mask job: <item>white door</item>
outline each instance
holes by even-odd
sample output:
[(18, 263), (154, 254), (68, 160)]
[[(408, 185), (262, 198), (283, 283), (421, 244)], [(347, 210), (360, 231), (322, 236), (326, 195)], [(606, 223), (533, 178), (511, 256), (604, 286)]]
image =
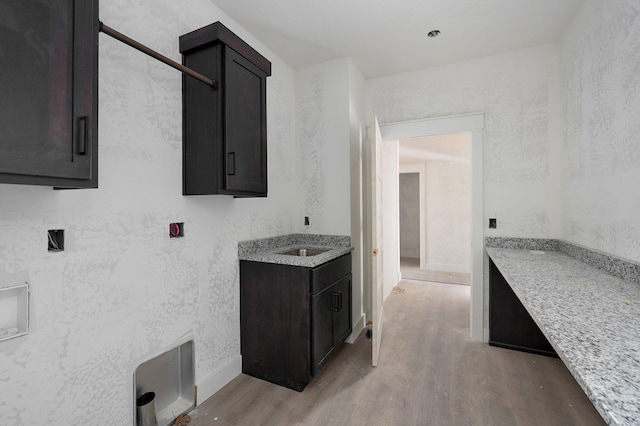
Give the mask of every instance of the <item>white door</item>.
[(374, 116), (370, 139), (370, 148), (371, 156), (370, 160), (371, 180), (370, 190), (371, 210), (370, 231), (372, 252), (369, 254), (372, 256), (371, 267), (372, 321), (371, 327), (372, 331), (372, 365), (377, 367), (378, 363), (383, 327), (383, 280), (382, 267), (383, 263), (382, 258), (383, 254), (382, 249), (383, 245), (382, 236), (382, 208), (381, 204), (382, 194), (381, 157), (380, 153), (381, 151), (382, 137), (377, 118)]

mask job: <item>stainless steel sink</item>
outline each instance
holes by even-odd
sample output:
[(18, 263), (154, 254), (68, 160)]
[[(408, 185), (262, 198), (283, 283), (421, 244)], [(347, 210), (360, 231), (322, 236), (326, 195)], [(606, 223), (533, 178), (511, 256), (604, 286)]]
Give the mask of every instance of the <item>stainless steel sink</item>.
[(300, 249), (289, 250), (278, 254), (293, 256), (314, 256), (329, 251), (329, 249), (322, 249), (302, 248), (298, 248)]

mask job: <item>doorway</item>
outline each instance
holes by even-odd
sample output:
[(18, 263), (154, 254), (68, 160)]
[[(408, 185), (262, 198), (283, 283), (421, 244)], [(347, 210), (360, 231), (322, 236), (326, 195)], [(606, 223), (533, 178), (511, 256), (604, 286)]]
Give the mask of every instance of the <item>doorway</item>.
[(400, 266), (402, 278), (453, 284), (469, 285), (471, 264), (470, 247), (471, 231), (470, 132), (405, 139), (398, 140), (399, 153), (398, 157), (400, 174), (398, 178)]
[(466, 132), (470, 134), (471, 140), (470, 158), (471, 166), (471, 253), (470, 325), (471, 338), (478, 341), (486, 341), (487, 333), (484, 326), (484, 313), (486, 309), (484, 301), (484, 274), (483, 269), (484, 255), (483, 216), (482, 132), (484, 125), (484, 113), (479, 113), (403, 122), (384, 124), (380, 126), (383, 139), (389, 141), (413, 138)]

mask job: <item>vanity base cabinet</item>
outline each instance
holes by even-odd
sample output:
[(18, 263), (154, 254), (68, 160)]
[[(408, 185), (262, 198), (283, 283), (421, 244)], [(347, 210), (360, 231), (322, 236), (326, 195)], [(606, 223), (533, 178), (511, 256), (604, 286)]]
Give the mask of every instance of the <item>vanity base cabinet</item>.
[(309, 320), (311, 311), (308, 287), (303, 284), (309, 280), (309, 269), (284, 265), (256, 262), (240, 261), (240, 309), (242, 372), (290, 388), (301, 391), (310, 379), (310, 333)]
[(315, 268), (246, 261), (240, 261), (240, 312), (242, 368), (243, 373), (299, 391), (318, 375), (351, 333), (351, 255), (347, 254)]
[(352, 329), (351, 322), (351, 273), (347, 275), (319, 293), (311, 296), (312, 302), (312, 314), (313, 318), (312, 329), (312, 372), (314, 376), (320, 372), (328, 361), (351, 333)]

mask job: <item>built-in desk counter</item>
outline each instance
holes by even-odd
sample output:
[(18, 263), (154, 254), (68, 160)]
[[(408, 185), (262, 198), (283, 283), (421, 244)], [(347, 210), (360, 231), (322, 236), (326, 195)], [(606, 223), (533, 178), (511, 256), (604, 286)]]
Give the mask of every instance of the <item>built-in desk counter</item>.
[(616, 277), (561, 252), (487, 247), (487, 253), (498, 269), (607, 423), (617, 425), (640, 425), (640, 284)]

